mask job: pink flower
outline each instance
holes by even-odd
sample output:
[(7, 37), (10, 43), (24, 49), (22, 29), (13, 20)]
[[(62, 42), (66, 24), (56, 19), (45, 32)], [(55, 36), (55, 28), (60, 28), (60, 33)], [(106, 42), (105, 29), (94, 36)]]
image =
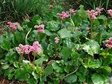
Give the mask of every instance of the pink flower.
[(16, 23), (15, 26), (18, 27), (19, 25), (19, 23)]
[(7, 24), (11, 25), (12, 23), (13, 22), (8, 22)]
[(42, 28), (44, 29), (44, 25), (42, 23), (41, 25), (37, 26), (39, 25), (36, 25), (33, 27), (39, 29)]
[(39, 26), (35, 25), (34, 28), (39, 28)]
[(112, 16), (112, 9), (109, 9), (108, 12), (109, 15)]
[(42, 24), (38, 26), (40, 27), (38, 28), (44, 28), (44, 25)]
[(112, 45), (108, 44), (104, 45), (109, 48), (111, 48), (112, 46)]
[(22, 52), (21, 48), (17, 47), (16, 46), (16, 50), (17, 50), (19, 54), (23, 54), (25, 52)]
[(57, 44), (59, 42), (59, 38), (57, 37), (55, 37), (55, 43)]
[(38, 32), (43, 33), (45, 33), (44, 29), (38, 29)]
[(38, 41), (35, 41), (33, 44), (33, 46), (35, 50), (32, 52), (40, 53), (41, 51), (41, 47), (40, 49), (41, 46)]
[(43, 33), (45, 33), (44, 29), (44, 25), (42, 24), (38, 26), (36, 25), (33, 27), (38, 29), (38, 32)]
[(31, 45), (29, 50), (32, 52), (35, 52), (35, 48), (32, 46)]
[(85, 29), (89, 30), (91, 28), (88, 27)]
[(19, 47), (16, 47), (16, 51), (17, 50), (19, 54), (25, 54), (23, 53), (28, 54), (30, 54), (32, 52), (40, 53), (41, 51), (41, 46), (38, 41), (35, 41), (33, 44), (33, 46), (27, 45), (25, 45), (19, 44)]
[(51, 8), (53, 8), (53, 5), (48, 6)]
[(112, 46), (112, 37), (110, 37), (109, 40), (104, 41), (108, 44), (105, 44), (106, 47), (111, 48)]
[(41, 51), (41, 48), (36, 48), (35, 52), (38, 53), (42, 52)]
[(72, 13), (74, 16), (76, 14), (77, 10), (71, 9), (69, 9), (70, 13)]
[(60, 19), (64, 20), (70, 16), (68, 12), (63, 12), (61, 14), (59, 13), (56, 14), (60, 17)]
[(96, 9), (98, 13), (98, 14), (102, 14), (100, 13), (105, 9), (103, 8), (99, 9), (97, 6)]
[(16, 30), (18, 28), (14, 25), (13, 24), (12, 29)]
[(36, 41), (33, 43), (33, 47), (41, 47), (41, 46), (38, 41)]
[(19, 25), (19, 23), (13, 24), (12, 22), (8, 22), (8, 23), (10, 26), (10, 28), (16, 30)]
[(93, 10), (89, 11), (88, 9), (87, 12), (92, 20), (96, 19), (96, 17), (98, 14), (98, 12), (96, 12)]
[(19, 54), (23, 54), (24, 52), (21, 48), (17, 47), (16, 46), (16, 50), (17, 50)]

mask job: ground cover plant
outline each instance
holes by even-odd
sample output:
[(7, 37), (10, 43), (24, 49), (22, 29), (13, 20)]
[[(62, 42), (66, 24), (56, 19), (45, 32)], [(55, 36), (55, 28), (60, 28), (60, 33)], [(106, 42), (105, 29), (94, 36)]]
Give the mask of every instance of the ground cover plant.
[(4, 75), (6, 77), (10, 80), (14, 80), (25, 81), (29, 84), (81, 84), (87, 83), (90, 84), (105, 84), (109, 81), (109, 77), (112, 76), (111, 74), (112, 64), (112, 48), (111, 50), (112, 44), (112, 10), (110, 9), (107, 11), (108, 17), (107, 17), (101, 13), (105, 9), (103, 8), (98, 8), (98, 7), (94, 10), (86, 10), (85, 11), (84, 6), (81, 5), (78, 10), (71, 9), (67, 11), (62, 11), (60, 8), (60, 12), (54, 11), (52, 11), (53, 4), (50, 5), (51, 10), (50, 13), (45, 13), (42, 17), (38, 15), (36, 15), (31, 19), (33, 20), (27, 20), (21, 24), (20, 24), (16, 22), (7, 22), (8, 25), (6, 27), (7, 33), (4, 34), (0, 36), (0, 70), (0, 75)]

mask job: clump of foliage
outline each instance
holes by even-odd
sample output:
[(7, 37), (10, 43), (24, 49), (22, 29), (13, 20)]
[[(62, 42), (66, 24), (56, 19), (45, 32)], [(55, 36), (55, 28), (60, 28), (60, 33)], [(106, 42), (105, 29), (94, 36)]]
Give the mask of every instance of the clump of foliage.
[[(20, 24), (8, 22), (9, 26), (7, 26), (7, 33), (0, 36), (0, 48), (1, 46), (0, 55), (0, 75), (4, 75), (4, 76), (8, 77), (9, 80), (14, 80), (25, 81), (29, 84), (66, 84), (64, 83), (71, 84), (76, 84), (85, 83), (92, 84), (90, 83), (99, 84), (104, 84), (108, 82), (112, 67), (112, 54), (111, 50), (112, 45), (112, 41), (110, 37), (112, 37), (112, 22), (111, 15), (112, 13), (110, 9), (108, 12), (109, 15), (108, 18), (104, 15), (101, 14), (101, 11), (103, 11), (103, 8), (100, 12), (97, 10), (87, 10), (89, 11), (84, 10), (84, 6), (81, 5), (79, 10), (70, 9), (70, 11), (64, 12), (63, 13), (60, 9), (61, 12), (53, 11), (52, 10), (53, 5), (51, 3), (51, 12), (49, 13), (46, 12), (42, 18), (38, 15), (34, 16), (31, 21), (27, 20), (20, 25)], [(36, 43), (36, 48), (34, 45), (35, 41)]]
[[(56, 7), (61, 6), (61, 5), (63, 2), (60, 3), (59, 1), (47, 0), (0, 0), (0, 20), (3, 21), (10, 21), (8, 20), (13, 21), (18, 21), (20, 22), (26, 19), (26, 18), (31, 19), (31, 17), (35, 15), (36, 14), (40, 14), (38, 15), (43, 16), (43, 12), (46, 13), (46, 12), (50, 12), (51, 10), (48, 9), (52, 7), (52, 5), (56, 5)], [(53, 9), (55, 8), (54, 6)], [(47, 10), (45, 9), (48, 8)]]

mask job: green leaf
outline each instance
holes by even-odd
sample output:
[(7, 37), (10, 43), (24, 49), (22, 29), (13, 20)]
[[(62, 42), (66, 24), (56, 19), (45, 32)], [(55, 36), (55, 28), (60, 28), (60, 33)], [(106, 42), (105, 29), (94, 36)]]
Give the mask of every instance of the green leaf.
[(38, 80), (36, 80), (33, 78), (28, 78), (27, 81), (28, 84), (37, 84), (38, 82)]
[(67, 61), (71, 54), (72, 53), (70, 48), (66, 47), (65, 47), (61, 50), (60, 54), (63, 60), (64, 59), (66, 61)]
[(73, 17), (73, 21), (75, 25), (75, 26), (79, 26), (81, 22), (81, 18), (80, 18), (79, 14), (75, 14)]
[(84, 60), (86, 61), (82, 63), (85, 68), (99, 68), (101, 66), (101, 62), (97, 59), (98, 60), (87, 58), (89, 59)]
[(33, 23), (38, 24), (38, 25), (42, 23), (41, 17), (39, 15), (35, 15), (32, 19)]
[(93, 40), (91, 40), (89, 41), (84, 44), (83, 45), (83, 49), (89, 54), (93, 56), (94, 54), (98, 54), (100, 49), (100, 45), (98, 44), (99, 43)]
[(61, 66), (60, 67), (58, 63), (54, 62), (52, 64), (53, 69), (57, 72), (63, 72), (63, 68)]
[(0, 46), (1, 48), (8, 51), (11, 47), (11, 43), (9, 41), (5, 40), (0, 44)]
[(51, 36), (52, 36), (52, 33), (47, 30), (45, 30), (46, 35)]
[(105, 84), (102, 76), (98, 74), (93, 74), (91, 80), (92, 78), (93, 83), (96, 84)]
[(63, 38), (72, 37), (72, 35), (70, 31), (65, 28), (60, 30), (59, 29), (58, 33), (62, 39)]
[(107, 71), (107, 72), (111, 73), (111, 67), (107, 66), (101, 66), (100, 69), (103, 70)]
[(47, 24), (47, 29), (50, 31), (55, 31), (59, 30), (58, 24), (60, 23), (53, 21), (49, 21)]
[(34, 72), (32, 72), (33, 77), (34, 75), (34, 79), (37, 79), (35, 80), (39, 79), (39, 74), (38, 74)]
[(85, 76), (79, 76), (79, 80), (80, 82), (84, 82), (86, 80)]
[(86, 20), (88, 17), (86, 10), (84, 10), (84, 6), (82, 5), (80, 5), (80, 8), (77, 13), (79, 14), (80, 18), (83, 18), (81, 19)]
[(24, 81), (30, 77), (29, 73), (23, 68), (18, 68), (20, 69), (16, 69), (15, 72), (15, 79), (18, 79), (20, 81)]
[(74, 74), (70, 75), (65, 78), (65, 81), (69, 83), (73, 83), (77, 81), (77, 76)]
[[(25, 35), (24, 37), (23, 33), (19, 32), (15, 32), (15, 38), (18, 44), (20, 43), (24, 43)], [(16, 43), (15, 42), (15, 44), (16, 44)]]
[(19, 68), (19, 62), (14, 62), (14, 66), (15, 68)]
[(14, 73), (12, 73), (8, 75), (8, 79), (11, 80), (14, 75)]
[(3, 65), (2, 64), (2, 69), (8, 69), (9, 67), (9, 65), (7, 64)]
[(7, 76), (10, 74), (14, 73), (14, 69), (13, 68), (9, 68), (6, 70), (5, 71), (4, 75)]
[(37, 60), (36, 59), (34, 63), (39, 66), (40, 64), (41, 66), (44, 61), (48, 61), (48, 57), (46, 56), (44, 56), (42, 57)]
[(65, 72), (69, 73), (70, 70), (69, 67), (66, 66), (64, 69)]
[(46, 75), (50, 75), (53, 71), (53, 69), (52, 65), (48, 65), (45, 69), (45, 71)]

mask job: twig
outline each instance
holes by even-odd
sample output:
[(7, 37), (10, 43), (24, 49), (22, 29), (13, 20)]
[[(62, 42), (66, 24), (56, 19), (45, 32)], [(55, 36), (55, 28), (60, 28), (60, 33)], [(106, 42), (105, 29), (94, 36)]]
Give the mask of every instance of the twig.
[(78, 66), (75, 71), (72, 72), (68, 74), (61, 79), (62, 81), (68, 76), (75, 73), (79, 68), (79, 66)]

